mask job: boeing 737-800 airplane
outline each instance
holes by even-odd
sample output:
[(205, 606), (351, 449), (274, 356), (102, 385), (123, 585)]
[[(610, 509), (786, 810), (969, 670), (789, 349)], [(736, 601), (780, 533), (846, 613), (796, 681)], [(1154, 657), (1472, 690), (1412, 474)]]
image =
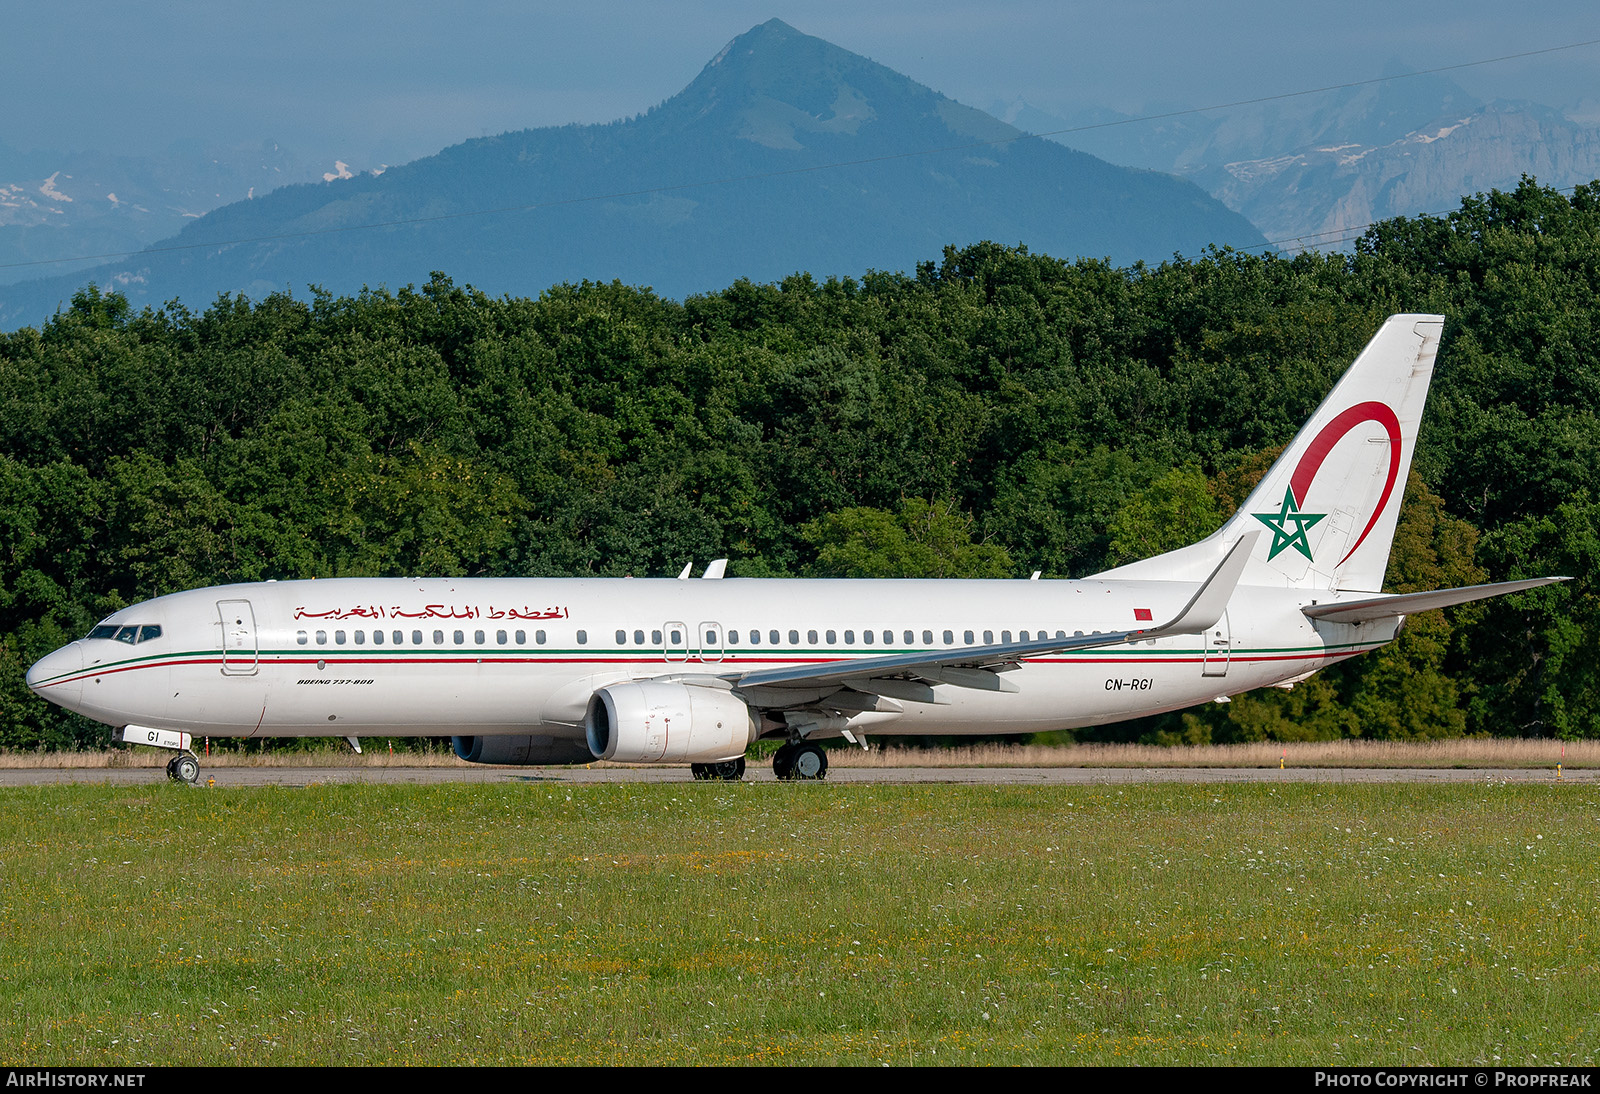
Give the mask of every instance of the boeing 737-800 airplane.
[(1401, 315), (1389, 319), (1241, 508), (1219, 531), (1195, 545), (1082, 580), (723, 580), (720, 561), (700, 579), (565, 579), (341, 579), (232, 585), (165, 596), (115, 612), (81, 639), (42, 658), (27, 674), (28, 686), (52, 702), (121, 729), (121, 740), (177, 749), (168, 773), (193, 782), (200, 766), (188, 749), (193, 736), (416, 736), (452, 733), (459, 757), (480, 763), (690, 763), (701, 777), (740, 778), (748, 746), (760, 737), (781, 738), (773, 766), (779, 777), (819, 778), (827, 767), (819, 739), (873, 735), (1022, 733), (1085, 726), (1174, 710), (1268, 685), (1284, 686), (1394, 639), (1406, 614), (1535, 587), (1558, 577), (1386, 597), (1380, 591), (1443, 322), (1439, 316)]

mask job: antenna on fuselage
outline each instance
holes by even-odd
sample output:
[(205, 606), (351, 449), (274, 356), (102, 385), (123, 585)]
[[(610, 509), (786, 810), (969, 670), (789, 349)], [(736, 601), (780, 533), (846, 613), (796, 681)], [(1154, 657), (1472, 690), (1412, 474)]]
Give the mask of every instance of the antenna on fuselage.
[(702, 575), (702, 579), (721, 579), (724, 577), (728, 561), (725, 557), (711, 561)]
[(686, 563), (683, 569), (677, 576), (677, 580), (688, 580), (691, 574), (692, 566), (692, 559), (690, 562)]

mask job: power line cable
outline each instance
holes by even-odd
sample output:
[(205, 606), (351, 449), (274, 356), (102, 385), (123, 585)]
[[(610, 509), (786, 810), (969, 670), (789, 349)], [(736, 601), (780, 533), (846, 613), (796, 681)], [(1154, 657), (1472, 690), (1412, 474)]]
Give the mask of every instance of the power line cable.
[(1265, 96), (1226, 103), (1090, 124), (1063, 129), (1040, 132), (1036, 136), (1053, 136), (1148, 121), (1161, 120), (1211, 111), (1252, 105), (1338, 90), (1343, 90), (1452, 71), (1590, 46), (1600, 44), (1600, 38), (1475, 61), (1443, 66), (1417, 71), (1342, 83), (1311, 89)]
[[(1249, 247), (1233, 248), (1238, 253), (1248, 253), (1273, 249), (1281, 250), (1289, 245), (1309, 241), (1318, 241), (1299, 248), (1302, 252), (1311, 248), (1329, 245), (1337, 246), (1358, 239), (1370, 229), (1384, 222), (1380, 220), (1358, 225), (1352, 225), (1341, 228), (1308, 233)], [(1416, 218), (1443, 217), (1455, 213), (1459, 209), (1446, 209), (1415, 214)], [(1551, 188), (1554, 193), (1573, 193), (1581, 184), (1571, 184), (1563, 187)], [(1184, 261), (1195, 261), (1204, 256), (1200, 255), (1183, 256)], [(1344, 237), (1325, 240), (1321, 237)]]

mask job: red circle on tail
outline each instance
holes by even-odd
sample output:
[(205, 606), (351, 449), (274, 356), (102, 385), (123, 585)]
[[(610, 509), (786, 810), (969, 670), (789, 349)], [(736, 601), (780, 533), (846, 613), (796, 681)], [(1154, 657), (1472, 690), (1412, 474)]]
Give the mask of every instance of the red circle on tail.
[(1303, 506), (1310, 486), (1326, 457), (1340, 440), (1357, 425), (1370, 421), (1383, 426), (1388, 432), (1390, 461), (1386, 480), (1379, 501), (1361, 534), (1338, 564), (1342, 565), (1359, 548), (1383, 512), (1392, 493), (1402, 461), (1401, 431), (1397, 416), (1388, 405), (1375, 401), (1368, 401), (1350, 407), (1340, 413), (1317, 434), (1293, 472), (1290, 485), (1297, 506)]

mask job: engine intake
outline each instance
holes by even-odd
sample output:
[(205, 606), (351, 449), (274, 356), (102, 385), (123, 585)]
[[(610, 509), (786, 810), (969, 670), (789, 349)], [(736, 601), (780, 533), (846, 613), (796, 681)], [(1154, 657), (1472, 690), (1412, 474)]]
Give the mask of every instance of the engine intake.
[(748, 705), (725, 690), (676, 683), (646, 680), (618, 683), (596, 691), (589, 701), (585, 722), (587, 744), (595, 759), (640, 763), (711, 763), (740, 758), (759, 733), (759, 720)]

